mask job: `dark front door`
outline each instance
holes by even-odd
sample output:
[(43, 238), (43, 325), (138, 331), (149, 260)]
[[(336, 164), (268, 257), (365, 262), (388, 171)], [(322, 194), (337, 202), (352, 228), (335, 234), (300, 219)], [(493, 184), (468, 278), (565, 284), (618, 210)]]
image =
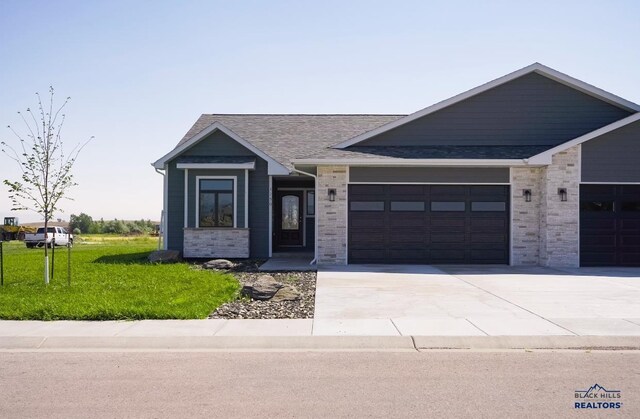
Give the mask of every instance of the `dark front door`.
[(275, 220), (276, 224), (277, 246), (303, 246), (303, 215), (302, 211), (303, 195), (303, 191), (278, 191), (276, 195), (277, 207)]
[(580, 266), (640, 266), (640, 185), (585, 184), (580, 186)]

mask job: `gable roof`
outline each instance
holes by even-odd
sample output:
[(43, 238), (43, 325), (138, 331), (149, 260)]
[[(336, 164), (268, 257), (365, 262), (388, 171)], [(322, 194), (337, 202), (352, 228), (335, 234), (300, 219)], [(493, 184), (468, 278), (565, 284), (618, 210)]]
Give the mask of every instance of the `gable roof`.
[(538, 62), (470, 90), (440, 102), (416, 112), (378, 127), (372, 130), (353, 137), (349, 140), (338, 143), (332, 147), (342, 149), (349, 147), (385, 132), (435, 112), (518, 78), (531, 73), (536, 73), (568, 86), (579, 91), (631, 112), (636, 112), (640, 111), (640, 105), (636, 104), (598, 88), (550, 68), (539, 63)]
[(218, 129), (266, 160), (270, 159), (274, 170), (280, 166), (273, 174), (288, 174), (293, 160), (326, 150), (332, 145), (402, 117), (406, 115), (313, 115), (253, 114), (203, 114), (172, 151), (154, 163), (154, 167), (161, 169), (164, 164)]
[(287, 175), (290, 171), (288, 169), (258, 148), (239, 136), (219, 122), (215, 122), (197, 134), (182, 142), (170, 152), (152, 164), (157, 169), (164, 168), (165, 163), (173, 158), (178, 156), (184, 151), (201, 141), (215, 131), (221, 131), (231, 138), (257, 155), (267, 161), (268, 165), (268, 172), (270, 175), (281, 174)]

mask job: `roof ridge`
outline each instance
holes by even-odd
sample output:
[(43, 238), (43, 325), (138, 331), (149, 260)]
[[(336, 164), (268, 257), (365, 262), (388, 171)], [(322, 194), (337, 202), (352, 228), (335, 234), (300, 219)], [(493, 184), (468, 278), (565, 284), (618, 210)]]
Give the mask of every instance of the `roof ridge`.
[(319, 113), (312, 113), (308, 114), (302, 113), (206, 113), (201, 116), (265, 116), (406, 116), (409, 114), (388, 114), (366, 113), (361, 114), (351, 113), (339, 114), (341, 113), (329, 113), (325, 114)]

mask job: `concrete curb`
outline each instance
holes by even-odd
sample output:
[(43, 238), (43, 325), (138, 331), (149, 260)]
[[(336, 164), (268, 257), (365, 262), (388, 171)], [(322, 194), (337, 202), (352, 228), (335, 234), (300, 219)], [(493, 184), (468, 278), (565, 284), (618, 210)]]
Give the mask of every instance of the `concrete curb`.
[(480, 336), (458, 337), (414, 336), (415, 346), (418, 350), (441, 349), (567, 349), (586, 350), (590, 349), (597, 350), (640, 350), (640, 336)]
[(57, 337), (0, 337), (0, 351), (7, 351), (167, 351), (364, 351), (379, 351), (402, 352), (437, 350), (520, 350), (524, 349), (557, 350), (640, 350), (640, 337), (634, 336), (487, 336), (455, 337), (419, 336), (281, 336), (203, 336), (127, 337), (123, 336), (103, 337)]
[(157, 337), (127, 337), (123, 336), (103, 337), (61, 337), (57, 336), (48, 338), (28, 337), (13, 337), (0, 339), (0, 349), (16, 350), (20, 349), (33, 350), (68, 350), (72, 351), (93, 350), (152, 350), (169, 351), (173, 350), (250, 351), (367, 351), (415, 351), (413, 340), (408, 336), (251, 336), (207, 336)]

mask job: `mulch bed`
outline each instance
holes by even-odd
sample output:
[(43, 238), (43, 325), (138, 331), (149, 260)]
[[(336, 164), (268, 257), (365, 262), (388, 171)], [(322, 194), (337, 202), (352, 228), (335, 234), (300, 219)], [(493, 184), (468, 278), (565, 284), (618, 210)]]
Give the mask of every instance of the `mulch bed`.
[(234, 260), (239, 265), (228, 272), (234, 275), (243, 286), (253, 284), (260, 276), (269, 275), (282, 284), (294, 286), (302, 295), (300, 300), (275, 302), (270, 300), (254, 300), (245, 296), (240, 296), (234, 301), (222, 305), (210, 314), (209, 318), (216, 319), (300, 319), (313, 318), (315, 300), (316, 272), (311, 271), (259, 272), (257, 268), (264, 260), (252, 260), (244, 261)]

